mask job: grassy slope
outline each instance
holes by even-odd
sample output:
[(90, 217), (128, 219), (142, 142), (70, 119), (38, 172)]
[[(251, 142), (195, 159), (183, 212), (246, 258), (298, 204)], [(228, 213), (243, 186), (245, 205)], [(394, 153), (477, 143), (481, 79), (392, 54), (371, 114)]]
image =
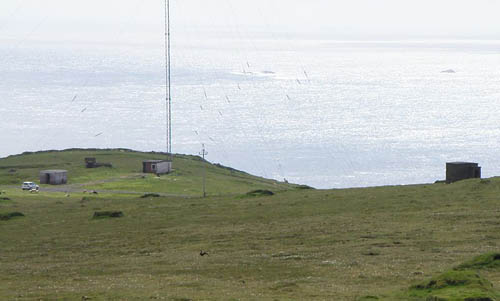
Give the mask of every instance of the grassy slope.
[(493, 273), (497, 275), (500, 273), (500, 253), (496, 252), (490, 252), (478, 256), (467, 262), (410, 287), (407, 291), (403, 291), (388, 295), (379, 298), (375, 296), (366, 296), (360, 300), (375, 300), (379, 299), (390, 300), (443, 300), (476, 301), (491, 301), (500, 299), (500, 291), (495, 289), (493, 285), (484, 275)]
[[(203, 168), (207, 169), (207, 194), (218, 195), (232, 193), (243, 193), (255, 189), (268, 189), (277, 191), (289, 189), (294, 186), (274, 181), (257, 177), (238, 171), (213, 165), (203, 161), (199, 157), (180, 155), (176, 155), (173, 161), (174, 173), (158, 178), (150, 174), (145, 176), (141, 173), (143, 160), (152, 159), (165, 159), (166, 155), (120, 150), (68, 150), (59, 152), (43, 152), (6, 157), (0, 160), (0, 184), (20, 185), (24, 181), (33, 181), (38, 182), (38, 174), (40, 170), (49, 169), (63, 169), (68, 170), (68, 184), (81, 184), (86, 189), (114, 190), (148, 192), (162, 192), (183, 195), (200, 195), (202, 190), (202, 182)], [(99, 163), (113, 163), (113, 168), (85, 169), (84, 164), (84, 157), (96, 157)]]
[[(498, 250), (500, 241), (500, 179), (465, 181), (449, 185), (443, 184), (339, 190), (294, 190), (267, 197), (216, 196), (205, 199), (170, 197), (142, 199), (132, 195), (101, 194), (88, 201), (82, 201), (83, 194), (73, 194), (67, 198), (61, 193), (28, 194), (12, 189), (6, 191), (10, 201), (0, 201), (0, 213), (19, 211), (27, 216), (0, 222), (0, 299), (49, 300), (66, 297), (71, 301), (87, 295), (95, 300), (141, 300), (148, 299), (185, 300), (353, 300), (371, 294), (383, 300), (405, 299), (407, 288), (439, 274), (475, 255)], [(122, 210), (126, 216), (119, 219), (91, 220), (95, 210)], [(500, 290), (500, 273), (495, 269), (480, 274), (493, 283), (493, 290)], [(202, 248), (211, 254), (203, 257), (197, 254)]]

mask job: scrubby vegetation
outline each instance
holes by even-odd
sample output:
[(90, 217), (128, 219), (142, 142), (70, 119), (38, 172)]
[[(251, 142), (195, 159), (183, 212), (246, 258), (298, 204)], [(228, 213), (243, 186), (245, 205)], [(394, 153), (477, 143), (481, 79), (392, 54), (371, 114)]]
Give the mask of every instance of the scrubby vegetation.
[(109, 218), (119, 218), (124, 216), (124, 214), (120, 211), (95, 211), (93, 217), (94, 219)]
[(498, 275), (500, 271), (498, 264), (498, 253), (487, 253), (476, 257), (462, 264), (455, 268), (439, 274), (427, 280), (411, 286), (408, 290), (391, 294), (379, 295), (381, 296), (369, 295), (365, 296), (359, 299), (364, 301), (373, 300), (392, 300), (437, 301), (494, 301), (500, 298), (500, 291), (497, 286), (495, 290), (493, 283), (481, 275), (481, 270), (487, 269), (491, 270), (496, 269), (495, 273), (498, 280)]
[(459, 271), (451, 270), (437, 276), (430, 280), (414, 286), (409, 290), (408, 297), (419, 297), (423, 300), (440, 300), (444, 301), (449, 300), (456, 300), (467, 301), (476, 300), (493, 301), (496, 297), (500, 296), (493, 288), (492, 283), (482, 277), (476, 272), (467, 270)]
[(246, 194), (248, 196), (254, 197), (263, 196), (271, 196), (275, 194), (273, 192), (269, 190), (265, 190), (259, 189), (260, 190), (255, 190), (251, 191)]
[(161, 195), (157, 193), (147, 193), (143, 195), (142, 194), (141, 198), (148, 198), (157, 197), (161, 197)]
[(462, 264), (456, 267), (455, 270), (470, 270), (493, 269), (500, 269), (500, 253), (496, 252), (489, 252), (491, 253), (484, 254)]
[(9, 220), (16, 217), (23, 217), (24, 215), (23, 213), (19, 212), (10, 212), (8, 213), (0, 213), (0, 220), (5, 221), (5, 220)]

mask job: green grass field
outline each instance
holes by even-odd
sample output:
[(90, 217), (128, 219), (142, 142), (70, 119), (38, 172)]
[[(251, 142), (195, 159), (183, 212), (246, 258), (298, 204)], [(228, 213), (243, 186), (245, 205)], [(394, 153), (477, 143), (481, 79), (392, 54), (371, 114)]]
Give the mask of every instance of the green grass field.
[[(492, 255), (500, 249), (500, 179), (468, 180), (457, 183), (333, 190), (299, 189), (295, 186), (264, 179), (212, 165), (207, 166), (213, 187), (208, 198), (197, 197), (200, 191), (199, 173), (205, 163), (194, 157), (176, 156), (175, 173), (161, 178), (176, 177), (172, 185), (152, 183), (147, 189), (141, 189), (140, 178), (140, 162), (152, 154), (114, 151), (72, 151), (24, 155), (0, 159), (0, 188), (7, 193), (0, 195), (0, 215), (18, 212), (24, 215), (0, 220), (0, 300), (117, 300), (458, 300), (477, 301), (500, 300), (500, 256)], [(111, 191), (91, 196), (83, 193), (43, 192), (31, 194), (16, 187), (23, 180), (35, 180), (39, 168), (56, 168), (69, 169), (71, 183)], [(84, 170), (82, 158), (91, 153), (103, 156), (97, 160), (116, 164), (112, 170)], [(122, 218), (92, 218), (96, 211), (122, 211)], [(255, 189), (267, 189), (276, 192), (271, 196), (249, 196), (245, 193)], [(158, 191), (166, 196), (141, 198), (143, 191)], [(110, 190), (133, 190), (141, 193), (116, 193)], [(200, 250), (210, 254), (200, 257)]]
[[(175, 155), (173, 159), (174, 170), (171, 174), (159, 177), (149, 174), (142, 174), (142, 161), (152, 159), (166, 159), (165, 154), (137, 152), (128, 150), (76, 150), (30, 153), (0, 159), (0, 185), (20, 185), (24, 181), (31, 181), (38, 182), (39, 171), (49, 169), (61, 169), (68, 170), (68, 183), (77, 188), (90, 190), (150, 192), (161, 192), (169, 194), (187, 196), (198, 196), (202, 194), (202, 179), (204, 170), (206, 170), (206, 179), (207, 195), (214, 195), (240, 194), (256, 189), (268, 189), (276, 191), (280, 191), (296, 187), (298, 185), (291, 185), (250, 175), (246, 173), (222, 166), (210, 164), (199, 157), (182, 155)], [(99, 163), (113, 163), (113, 168), (102, 168), (89, 169), (85, 168), (84, 157), (95, 157)]]

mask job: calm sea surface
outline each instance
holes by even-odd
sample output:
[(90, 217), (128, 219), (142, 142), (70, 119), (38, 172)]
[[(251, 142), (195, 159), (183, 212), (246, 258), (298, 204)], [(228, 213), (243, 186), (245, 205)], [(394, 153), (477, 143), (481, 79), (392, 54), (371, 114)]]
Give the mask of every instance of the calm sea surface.
[[(421, 183), (444, 179), (445, 161), (472, 161), (480, 163), (485, 177), (500, 175), (500, 41), (364, 42), (274, 40), (215, 40), (191, 40), (176, 41), (173, 53), (173, 152), (197, 154), (205, 143), (209, 160), (262, 176), (325, 188)], [(98, 45), (81, 45), (57, 43), (1, 43), (0, 51), (0, 156), (38, 150), (78, 147), (121, 147), (142, 150), (165, 150), (165, 121), (163, 51), (162, 44), (135, 45), (118, 44)], [(457, 73), (441, 73), (451, 68)]]

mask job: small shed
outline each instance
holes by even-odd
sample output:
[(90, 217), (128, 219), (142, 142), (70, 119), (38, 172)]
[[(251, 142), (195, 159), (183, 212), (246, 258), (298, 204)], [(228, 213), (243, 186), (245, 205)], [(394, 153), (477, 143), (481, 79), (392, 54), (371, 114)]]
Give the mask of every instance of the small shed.
[(172, 162), (167, 160), (145, 160), (147, 161), (143, 161), (143, 173), (144, 173), (165, 174), (170, 173), (172, 169)]
[(67, 183), (67, 171), (65, 170), (43, 170), (45, 171), (41, 171), (39, 175), (40, 183), (41, 184), (61, 185)]
[(85, 157), (86, 168), (95, 168), (97, 163), (97, 162), (96, 158), (91, 157), (87, 157), (86, 159)]
[(462, 180), (474, 178), (481, 178), (481, 167), (478, 166), (478, 163), (466, 162), (447, 162), (446, 165), (446, 183), (451, 183)]
[(112, 164), (110, 163), (98, 163), (96, 158), (92, 157), (87, 157), (86, 159), (85, 157), (85, 162), (86, 168), (92, 168), (107, 167), (112, 168)]

